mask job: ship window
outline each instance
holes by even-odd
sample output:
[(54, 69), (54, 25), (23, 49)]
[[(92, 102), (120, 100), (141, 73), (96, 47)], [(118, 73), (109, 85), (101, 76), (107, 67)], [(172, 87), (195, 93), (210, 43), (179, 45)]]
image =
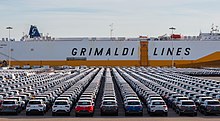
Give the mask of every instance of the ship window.
[(11, 51), (14, 51), (14, 49), (11, 49)]
[(33, 47), (31, 50), (32, 51), (34, 51)]

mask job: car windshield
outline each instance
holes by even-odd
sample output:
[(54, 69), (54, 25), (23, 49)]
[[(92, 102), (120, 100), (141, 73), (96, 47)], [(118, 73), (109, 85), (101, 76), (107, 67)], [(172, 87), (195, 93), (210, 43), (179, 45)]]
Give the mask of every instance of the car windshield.
[(117, 104), (113, 101), (106, 101), (102, 103), (104, 104), (102, 105), (113, 105)]
[(78, 105), (91, 105), (91, 102), (78, 102)]
[(67, 105), (67, 102), (55, 102), (55, 105)]
[(182, 102), (182, 105), (194, 105), (194, 102)]
[(217, 101), (209, 101), (208, 104), (211, 105), (219, 105), (220, 103)]
[(152, 105), (165, 105), (165, 102), (153, 102)]
[(4, 101), (3, 104), (15, 104), (15, 101)]
[(29, 104), (41, 104), (41, 102), (39, 101), (30, 101)]
[(140, 102), (128, 102), (128, 105), (140, 105)]

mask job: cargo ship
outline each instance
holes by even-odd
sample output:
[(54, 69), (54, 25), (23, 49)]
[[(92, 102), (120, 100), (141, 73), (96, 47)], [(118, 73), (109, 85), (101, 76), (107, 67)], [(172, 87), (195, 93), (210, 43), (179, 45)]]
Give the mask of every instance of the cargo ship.
[(47, 36), (42, 36), (39, 32), (36, 26), (31, 26), (29, 33), (29, 35), (22, 37), (22, 39), (18, 41), (7, 39), (2, 39), (0, 42), (0, 57), (1, 65), (17, 66), (21, 67), (26, 66), (61, 66), (65, 65), (70, 66), (78, 66), (82, 65), (89, 66), (161, 66), (161, 67), (165, 66), (170, 67), (170, 66), (181, 67), (220, 67), (220, 34), (217, 29), (212, 28), (212, 31), (208, 33), (201, 33), (197, 36), (185, 36), (177, 34), (172, 34), (169, 36), (162, 36), (155, 38), (151, 37), (141, 36), (136, 38), (114, 37), (101, 38), (93, 37), (65, 38), (54, 38)]

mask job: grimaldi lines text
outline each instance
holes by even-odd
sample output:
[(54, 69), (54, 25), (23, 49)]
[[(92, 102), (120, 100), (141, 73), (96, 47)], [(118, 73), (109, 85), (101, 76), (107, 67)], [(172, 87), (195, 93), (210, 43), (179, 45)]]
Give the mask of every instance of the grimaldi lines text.
[[(72, 51), (72, 55), (74, 56), (78, 55), (79, 56), (92, 56), (90, 55), (95, 56), (133, 56), (134, 54), (134, 52), (135, 48), (83, 48), (77, 49), (79, 48), (73, 48)], [(120, 49), (122, 50), (119, 50)]]

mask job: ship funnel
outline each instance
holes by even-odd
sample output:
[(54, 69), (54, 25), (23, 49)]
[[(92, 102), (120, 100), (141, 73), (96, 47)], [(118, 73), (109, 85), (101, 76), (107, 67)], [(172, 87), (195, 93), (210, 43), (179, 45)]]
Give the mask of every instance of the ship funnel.
[(39, 32), (36, 26), (31, 25), (29, 33), (30, 38), (36, 38), (41, 37)]

